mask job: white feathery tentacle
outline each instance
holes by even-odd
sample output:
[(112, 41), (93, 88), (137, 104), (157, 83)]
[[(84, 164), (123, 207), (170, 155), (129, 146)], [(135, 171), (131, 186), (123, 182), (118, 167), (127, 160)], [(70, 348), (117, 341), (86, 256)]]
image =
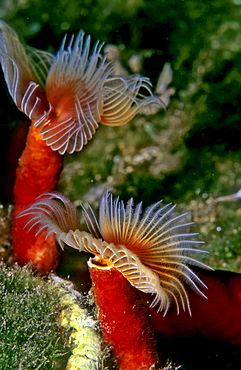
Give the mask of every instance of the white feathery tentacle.
[(169, 297), (182, 304), (183, 309), (187, 308), (191, 313), (188, 297), (186, 290), (186, 284), (203, 297), (206, 297), (199, 287), (206, 288), (205, 284), (201, 281), (198, 277), (186, 264), (195, 265), (204, 268), (210, 268), (203, 263), (193, 258), (192, 254), (205, 252), (194, 247), (202, 242), (189, 240), (192, 237), (197, 233), (181, 233), (180, 231), (193, 223), (180, 223), (180, 220), (187, 214), (171, 217), (175, 206), (168, 204), (160, 208), (161, 202), (158, 202), (147, 208), (143, 215), (141, 213), (141, 203), (134, 207), (132, 198), (128, 203), (126, 207), (117, 197), (114, 201), (112, 194), (106, 192), (103, 196), (100, 202), (99, 215), (99, 222), (93, 216), (94, 212), (84, 209), (87, 225), (91, 225), (91, 229), (97, 230), (99, 227), (99, 232), (103, 240), (114, 245), (123, 245), (134, 253), (139, 258), (140, 262), (159, 276), (160, 285), (168, 292)]
[(49, 70), (54, 59), (54, 55), (48, 52), (40, 50), (27, 46), (26, 45), (25, 49), (30, 62), (30, 68), (35, 80), (43, 89), (45, 89), (46, 81)]
[[(43, 93), (43, 89), (45, 85), (44, 79), (46, 79), (47, 72), (53, 58), (52, 54), (42, 51), (34, 50), (33, 48), (25, 47), (22, 45), (15, 31), (3, 21), (0, 19), (0, 62), (4, 75), (5, 80), (10, 94), (17, 107), (31, 119), (35, 120), (39, 118), (44, 114), (43, 109), (41, 106), (40, 91)], [(43, 104), (46, 104), (45, 99)]]
[(17, 217), (29, 216), (25, 226), (29, 230), (37, 226), (37, 234), (43, 230), (47, 231), (46, 238), (53, 233), (55, 234), (62, 247), (63, 247), (63, 243), (61, 243), (61, 239), (60, 235), (67, 232), (73, 228), (76, 229), (80, 228), (80, 223), (77, 217), (76, 210), (74, 206), (67, 197), (60, 193), (56, 192), (51, 192), (47, 193), (44, 193), (31, 205), (25, 210), (19, 213)]
[[(106, 125), (115, 126), (120, 126), (125, 124), (131, 120), (137, 113), (142, 113), (147, 110), (146, 107), (154, 105), (160, 108), (159, 109), (164, 107), (164, 103), (157, 97), (152, 94), (148, 85), (151, 85), (147, 79), (138, 75), (133, 75), (126, 79), (119, 76), (112, 76), (108, 78), (105, 84), (104, 102), (103, 109), (103, 117), (100, 122)], [(140, 88), (146, 89), (150, 96), (146, 96), (140, 93)]]
[[(103, 86), (107, 78), (111, 73), (112, 68), (106, 58), (101, 56), (100, 51), (102, 45), (96, 43), (91, 55), (90, 52), (90, 37), (87, 36), (84, 44), (84, 34), (82, 30), (76, 38), (73, 37), (65, 50), (65, 38), (59, 51), (53, 61), (47, 77), (46, 86), (46, 92), (48, 100), (52, 108), (48, 120), (36, 122), (36, 126), (41, 128), (41, 133), (47, 144), (54, 150), (58, 150), (62, 154), (66, 151), (70, 153), (81, 150), (86, 143), (90, 140), (98, 127), (98, 123), (102, 109), (102, 104)], [(62, 125), (67, 122), (72, 122), (64, 128)], [(58, 133), (62, 130), (64, 130), (61, 135)]]

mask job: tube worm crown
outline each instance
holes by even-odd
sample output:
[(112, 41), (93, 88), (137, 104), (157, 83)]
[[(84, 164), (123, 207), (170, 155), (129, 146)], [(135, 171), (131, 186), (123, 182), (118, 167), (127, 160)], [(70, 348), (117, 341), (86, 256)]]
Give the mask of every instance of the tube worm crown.
[(98, 218), (91, 207), (86, 208), (82, 206), (89, 232), (83, 231), (79, 229), (75, 211), (69, 199), (60, 193), (53, 193), (45, 194), (45, 198), (38, 200), (19, 215), (29, 217), (26, 227), (31, 228), (38, 226), (38, 233), (47, 230), (47, 236), (54, 232), (59, 243), (63, 248), (64, 243), (76, 249), (94, 254), (101, 263), (114, 266), (134, 287), (145, 293), (150, 293), (155, 296), (151, 306), (157, 306), (159, 311), (167, 312), (173, 300), (176, 304), (178, 314), (181, 305), (184, 311), (187, 307), (190, 314), (192, 314), (186, 289), (186, 283), (199, 294), (205, 297), (201, 289), (207, 287), (190, 268), (189, 264), (197, 265), (205, 268), (209, 268), (192, 257), (192, 253), (205, 252), (194, 247), (200, 241), (193, 241), (189, 238), (197, 234), (189, 234), (183, 230), (192, 223), (182, 223), (178, 222), (186, 215), (172, 217), (172, 213), (175, 207), (170, 204), (161, 207), (161, 201), (154, 204), (147, 208), (143, 214), (141, 203), (136, 206), (131, 198), (126, 205), (118, 198), (114, 199), (108, 191), (100, 199), (99, 214)]
[[(165, 107), (164, 103), (157, 97), (152, 95), (150, 88), (150, 83), (148, 79), (137, 75), (130, 76), (126, 78), (114, 75), (112, 66), (106, 55), (101, 54), (102, 43), (97, 42), (90, 53), (90, 36), (85, 37), (82, 30), (75, 38), (73, 35), (66, 47), (66, 36), (56, 56), (50, 53), (25, 47), (21, 43), (15, 31), (4, 22), (0, 20), (0, 61), (9, 92), (18, 108), (22, 111), (33, 121), (36, 128), (40, 128), (40, 134), (42, 138), (51, 149), (60, 153), (80, 151), (83, 147), (92, 137), (98, 127), (99, 123), (112, 126), (120, 126), (126, 124), (138, 113), (145, 113), (152, 106)], [(148, 96), (141, 94), (143, 90), (147, 92)]]

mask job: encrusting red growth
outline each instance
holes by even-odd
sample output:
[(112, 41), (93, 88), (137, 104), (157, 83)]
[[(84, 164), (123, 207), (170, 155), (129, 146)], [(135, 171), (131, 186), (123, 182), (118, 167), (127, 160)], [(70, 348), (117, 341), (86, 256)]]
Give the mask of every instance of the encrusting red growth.
[[(168, 338), (176, 339), (193, 338), (204, 338), (222, 342), (228, 345), (236, 347), (241, 350), (241, 274), (225, 271), (209, 271), (194, 268), (202, 280), (208, 287), (206, 294), (208, 299), (204, 300), (200, 299), (191, 289), (188, 291), (190, 303), (192, 310), (192, 317), (182, 312), (177, 316), (175, 310), (171, 309), (165, 317), (157, 313), (156, 310), (150, 308), (151, 318), (154, 330), (162, 335), (163, 339)], [(147, 300), (147, 296), (143, 294), (143, 299)]]
[[(163, 107), (164, 105), (160, 99), (152, 95), (148, 79), (135, 75), (126, 79), (120, 76), (113, 76), (111, 63), (100, 52), (102, 46), (97, 42), (90, 54), (90, 37), (84, 37), (82, 30), (66, 47), (65, 38), (56, 56), (49, 53), (22, 45), (15, 31), (4, 22), (0, 20), (0, 61), (9, 92), (16, 105), (32, 121), (25, 148), (19, 162), (14, 190), (15, 206), (14, 214), (13, 239), (14, 255), (17, 261), (22, 264), (32, 261), (34, 266), (43, 273), (56, 268), (57, 245), (53, 247), (53, 239), (47, 248), (48, 241), (44, 242), (40, 235), (34, 236), (34, 231), (29, 234), (22, 228), (23, 222), (16, 219), (17, 214), (28, 206), (41, 193), (54, 190), (62, 167), (62, 154), (81, 150), (92, 137), (98, 127), (99, 123), (112, 126), (118, 126), (126, 124), (138, 113), (146, 112), (149, 106)], [(140, 90), (147, 90), (149, 96), (145, 97)], [(49, 250), (49, 255), (40, 249)]]
[(144, 370), (155, 369), (159, 369), (159, 362), (156, 347), (155, 339), (146, 307), (140, 299), (139, 295), (123, 276), (123, 275), (112, 266), (104, 266), (98, 265), (98, 262), (93, 259), (88, 261), (88, 265), (93, 285), (92, 288), (98, 308), (98, 315), (105, 340), (112, 346), (118, 365), (118, 369), (123, 370), (133, 370), (140, 369)]

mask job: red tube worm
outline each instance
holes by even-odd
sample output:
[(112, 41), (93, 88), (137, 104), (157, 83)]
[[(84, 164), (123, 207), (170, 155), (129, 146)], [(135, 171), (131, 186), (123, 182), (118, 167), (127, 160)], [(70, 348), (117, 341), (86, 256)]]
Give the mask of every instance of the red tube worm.
[[(153, 335), (150, 329), (145, 311), (133, 288), (145, 293), (151, 293), (154, 297), (151, 307), (157, 306), (157, 311), (163, 311), (165, 315), (174, 301), (179, 314), (180, 305), (191, 314), (191, 310), (187, 292), (186, 283), (195, 291), (205, 297), (198, 286), (206, 287), (199, 277), (188, 267), (187, 263), (207, 267), (191, 257), (190, 253), (199, 251), (189, 245), (199, 243), (189, 240), (191, 235), (180, 231), (191, 223), (178, 223), (182, 216), (171, 217), (174, 206), (168, 205), (160, 207), (161, 202), (151, 205), (141, 216), (141, 203), (135, 207), (132, 199), (125, 205), (118, 198), (114, 200), (111, 194), (107, 192), (101, 197), (98, 220), (91, 208), (87, 209), (83, 207), (84, 215), (90, 233), (78, 229), (78, 221), (72, 204), (66, 197), (58, 193), (50, 193), (29, 207), (21, 216), (29, 217), (27, 224), (28, 228), (38, 227), (38, 232), (42, 232), (47, 228), (47, 236), (54, 232), (61, 246), (65, 243), (74, 248), (94, 254), (95, 258), (89, 262), (90, 270), (93, 282), (93, 287), (100, 310), (100, 318), (105, 337), (113, 347), (121, 369), (136, 369), (136, 358), (135, 353), (143, 353), (142, 364), (144, 369), (149, 369), (151, 364), (155, 367), (153, 347)], [(121, 320), (123, 323), (123, 335), (120, 334)], [(125, 350), (128, 355), (124, 356)]]
[(99, 312), (98, 316), (104, 336), (105, 341), (111, 345), (114, 350), (118, 364), (120, 370), (132, 370), (141, 369), (146, 370), (153, 369), (157, 369), (159, 360), (157, 356), (155, 339), (153, 330), (150, 324), (150, 318), (145, 304), (141, 301), (137, 291), (133, 288), (120, 272), (112, 265), (106, 265), (98, 260), (90, 259), (88, 262), (88, 267), (90, 272), (93, 285), (92, 286)]
[[(65, 38), (56, 56), (49, 53), (23, 46), (14, 30), (1, 20), (0, 25), (0, 61), (9, 92), (18, 108), (30, 118), (31, 124), (25, 148), (19, 162), (14, 190), (15, 208), (13, 219), (13, 240), (14, 256), (19, 263), (23, 264), (31, 260), (36, 268), (42, 272), (46, 272), (56, 267), (58, 253), (58, 247), (54, 242), (52, 238), (43, 244), (43, 237), (39, 235), (35, 237), (34, 229), (28, 236), (23, 227), (24, 221), (16, 218), (17, 213), (24, 209), (40, 194), (55, 189), (63, 161), (62, 154), (81, 150), (86, 143), (91, 139), (97, 128), (99, 123), (116, 126), (125, 124), (138, 113), (142, 113), (150, 105), (164, 106), (161, 100), (151, 94), (148, 80), (139, 76), (132, 76), (127, 80), (122, 77), (112, 75), (111, 63), (100, 52), (102, 45), (97, 42), (90, 55), (90, 39), (89, 35), (84, 41), (84, 33), (80, 32), (75, 39), (73, 36), (67, 48)], [(140, 92), (141, 87), (146, 89), (151, 96), (144, 97)]]
[(15, 206), (13, 214), (13, 242), (14, 256), (17, 261), (22, 264), (32, 261), (34, 267), (41, 272), (44, 273), (55, 268), (57, 264), (59, 253), (59, 249), (55, 240), (52, 236), (44, 243), (44, 235), (40, 235), (36, 237), (34, 232), (28, 234), (23, 228), (24, 224), (24, 219), (16, 219), (16, 215), (25, 208), (38, 196), (43, 192), (52, 190), (56, 187), (58, 176), (62, 167), (62, 158), (60, 154), (51, 150), (42, 139), (39, 133), (39, 129), (35, 129), (34, 122), (43, 115), (48, 108), (48, 103), (44, 91), (44, 78), (46, 78), (47, 71), (53, 59), (51, 54), (35, 50), (29, 49), (29, 56), (17, 37), (17, 34), (7, 25), (1, 20), (0, 25), (0, 59), (6, 82), (9, 92), (18, 108), (26, 114), (32, 121), (27, 138), (26, 145), (18, 164), (14, 189), (14, 194)]

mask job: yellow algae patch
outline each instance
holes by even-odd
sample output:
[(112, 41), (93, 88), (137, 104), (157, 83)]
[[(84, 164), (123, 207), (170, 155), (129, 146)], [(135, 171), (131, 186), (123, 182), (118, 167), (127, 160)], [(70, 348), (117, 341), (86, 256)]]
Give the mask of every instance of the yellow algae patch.
[(66, 370), (95, 370), (103, 368), (103, 359), (107, 356), (103, 352), (103, 344), (97, 321), (91, 313), (83, 305), (81, 294), (73, 289), (73, 284), (67, 280), (65, 280), (54, 274), (49, 276), (63, 293), (61, 301), (61, 305), (65, 307), (61, 312), (59, 320), (60, 326), (62, 326), (67, 333), (68, 337), (68, 342), (71, 348), (72, 348), (70, 356), (67, 363)]

